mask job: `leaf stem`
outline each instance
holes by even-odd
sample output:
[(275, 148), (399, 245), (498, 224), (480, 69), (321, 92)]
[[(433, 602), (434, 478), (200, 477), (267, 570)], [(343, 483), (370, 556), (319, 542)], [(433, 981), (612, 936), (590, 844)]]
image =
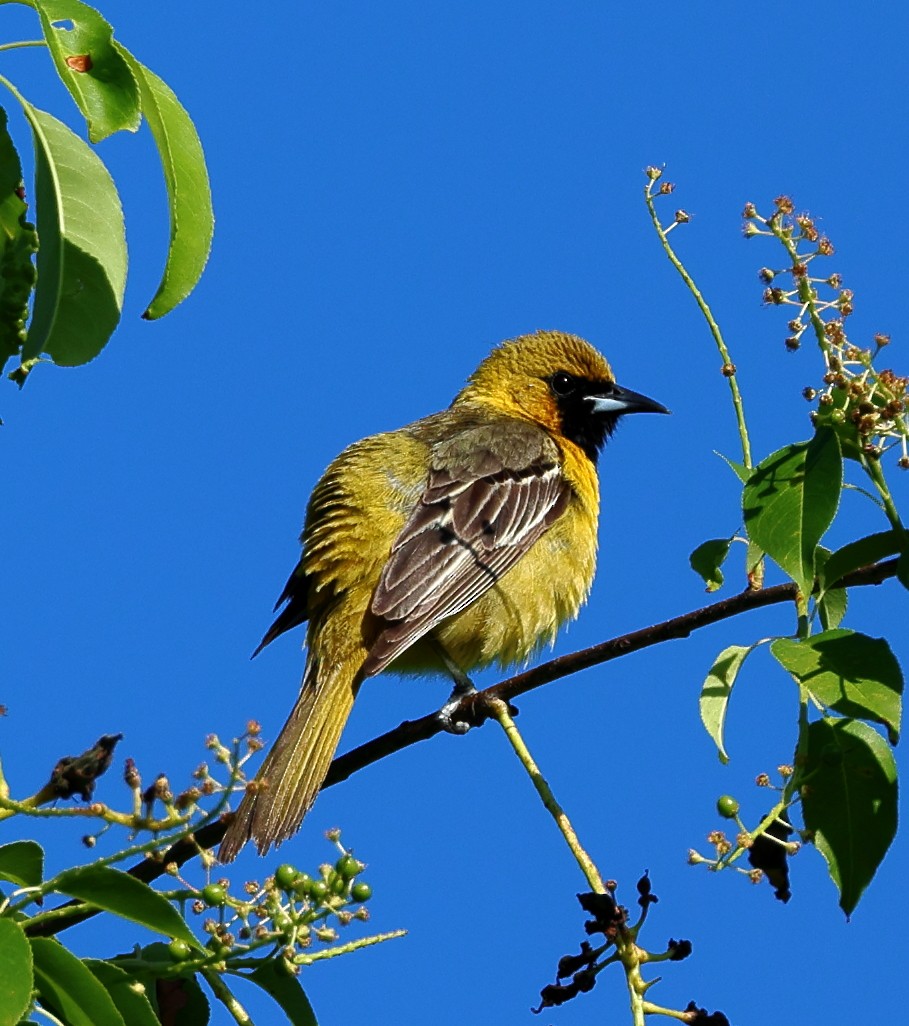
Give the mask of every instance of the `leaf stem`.
[(0, 44), (0, 51), (6, 51), (30, 47), (47, 47), (46, 40), (29, 40), (12, 42)]
[(906, 530), (901, 521), (899, 514), (888, 487), (879, 460), (867, 457), (863, 452), (861, 458), (862, 465), (875, 487), (877, 491), (887, 517), (898, 536), (905, 538)]

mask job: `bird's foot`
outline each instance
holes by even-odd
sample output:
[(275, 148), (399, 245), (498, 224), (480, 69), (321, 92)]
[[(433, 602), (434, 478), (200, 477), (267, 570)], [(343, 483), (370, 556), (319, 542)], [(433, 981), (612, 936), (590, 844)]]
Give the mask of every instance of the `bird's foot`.
[(477, 694), (476, 688), (467, 676), (459, 673), (450, 696), (437, 714), (438, 718), (443, 729), (450, 733), (457, 734), (465, 734), (470, 729), (472, 724), (466, 720), (455, 718), (458, 712), (462, 712), (461, 707), (462, 699), (469, 695)]

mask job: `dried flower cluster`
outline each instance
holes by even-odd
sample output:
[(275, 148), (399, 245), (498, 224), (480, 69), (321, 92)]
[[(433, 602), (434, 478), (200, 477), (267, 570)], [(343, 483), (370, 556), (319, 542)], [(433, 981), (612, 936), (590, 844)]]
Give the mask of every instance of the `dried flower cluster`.
[(774, 212), (765, 219), (751, 202), (743, 210), (745, 237), (764, 235), (777, 239), (787, 251), (787, 265), (781, 269), (761, 268), (758, 274), (765, 287), (763, 298), (767, 304), (795, 306), (798, 312), (789, 321), (785, 346), (792, 352), (800, 347), (803, 334), (811, 328), (827, 364), (822, 387), (804, 389), (805, 398), (819, 403), (813, 418), (837, 428), (842, 442), (855, 445), (866, 458), (878, 459), (887, 448), (900, 447), (899, 466), (909, 469), (909, 408), (906, 397), (908, 378), (875, 367), (876, 358), (891, 340), (886, 334), (875, 334), (871, 346), (865, 349), (850, 342), (846, 330), (846, 319), (854, 312), (854, 292), (844, 286), (838, 272), (823, 276), (811, 274), (813, 261), (835, 253), (831, 240), (820, 233), (809, 214), (796, 214), (792, 199), (781, 195), (774, 200)]

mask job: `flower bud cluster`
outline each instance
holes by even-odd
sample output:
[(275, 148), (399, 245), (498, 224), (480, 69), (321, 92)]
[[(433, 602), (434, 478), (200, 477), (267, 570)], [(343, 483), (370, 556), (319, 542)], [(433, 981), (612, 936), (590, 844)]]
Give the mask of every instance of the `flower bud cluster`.
[(757, 274), (764, 286), (763, 299), (766, 304), (796, 306), (798, 313), (789, 319), (785, 346), (788, 351), (799, 350), (804, 334), (810, 327), (825, 358), (823, 388), (808, 387), (802, 392), (807, 400), (818, 404), (811, 417), (817, 423), (830, 423), (838, 432), (846, 452), (850, 446), (870, 459), (878, 459), (885, 450), (895, 445), (900, 448), (899, 466), (909, 469), (909, 402), (907, 398), (908, 378), (875, 367), (875, 358), (890, 341), (888, 335), (876, 334), (870, 347), (857, 347), (847, 338), (846, 321), (854, 311), (854, 291), (843, 286), (842, 276), (837, 273), (821, 276), (812, 273), (814, 260), (832, 255), (836, 250), (829, 238), (820, 233), (813, 218), (806, 213), (796, 214), (792, 199), (782, 195), (773, 200), (774, 212), (765, 219), (751, 202), (743, 210), (745, 237), (761, 234), (776, 238), (787, 251), (788, 265), (780, 269), (762, 267)]

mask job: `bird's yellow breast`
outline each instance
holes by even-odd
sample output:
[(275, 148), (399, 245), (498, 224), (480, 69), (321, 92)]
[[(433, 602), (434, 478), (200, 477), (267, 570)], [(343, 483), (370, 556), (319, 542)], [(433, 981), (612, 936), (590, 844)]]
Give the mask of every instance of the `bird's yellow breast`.
[[(312, 494), (304, 536), (304, 568), (310, 580), (310, 648), (320, 649), (323, 644), (321, 625), (330, 609), (334, 635), (341, 630), (346, 636), (345, 649), (360, 645), (365, 659), (370, 643), (367, 626), (370, 602), (394, 543), (424, 490), (429, 447), (409, 430), (374, 435), (349, 447), (331, 464)], [(599, 495), (596, 470), (578, 446), (559, 439), (563, 474), (572, 490), (564, 513), (498, 581), (467, 608), (446, 619), (394, 661), (392, 671), (411, 674), (444, 671), (433, 639), (440, 642), (450, 657), (466, 671), (494, 664), (505, 666), (526, 661), (538, 648), (553, 642), (560, 626), (577, 615), (589, 592), (595, 571)]]

